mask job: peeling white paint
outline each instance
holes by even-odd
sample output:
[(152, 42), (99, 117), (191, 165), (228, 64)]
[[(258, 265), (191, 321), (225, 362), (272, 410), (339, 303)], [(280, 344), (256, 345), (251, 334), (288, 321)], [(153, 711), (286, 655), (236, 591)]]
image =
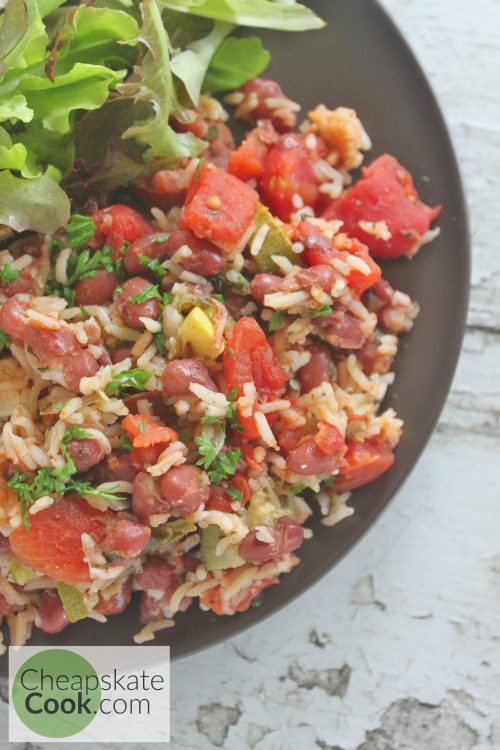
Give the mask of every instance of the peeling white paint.
[[(500, 142), (500, 3), (496, 0), (383, 0), (411, 42), (435, 88), (452, 131), (467, 189), (474, 244), (473, 283), (467, 337), (452, 391), (438, 429), (415, 471), (382, 520), (333, 573), (280, 613), (232, 641), (173, 665), (172, 750), (289, 750), (500, 750), (500, 468), (500, 212), (499, 208)], [(345, 663), (352, 669), (343, 698), (324, 688)], [(0, 702), (0, 725), (6, 726), (6, 705)], [(94, 745), (95, 750), (114, 747)]]

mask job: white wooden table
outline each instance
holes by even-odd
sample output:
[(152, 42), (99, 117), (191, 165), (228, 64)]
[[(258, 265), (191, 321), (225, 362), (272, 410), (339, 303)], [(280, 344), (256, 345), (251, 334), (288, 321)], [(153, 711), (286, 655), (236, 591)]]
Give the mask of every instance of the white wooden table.
[[(464, 349), (450, 397), (437, 430), (413, 474), (379, 524), (335, 570), (300, 599), (264, 623), (225, 644), (172, 666), (173, 749), (280, 750), (500, 750), (500, 144), (500, 0), (383, 0), (412, 45), (433, 84), (451, 129), (466, 185), (471, 215), (474, 252), (472, 297)], [(7, 717), (4, 703), (0, 722)]]

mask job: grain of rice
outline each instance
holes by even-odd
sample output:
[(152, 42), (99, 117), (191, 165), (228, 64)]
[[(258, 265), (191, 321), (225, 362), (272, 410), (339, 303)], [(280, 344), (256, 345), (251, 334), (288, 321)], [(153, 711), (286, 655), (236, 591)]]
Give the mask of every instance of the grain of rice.
[(33, 515), (46, 508), (51, 506), (54, 502), (54, 498), (49, 496), (42, 496), (35, 501), (29, 508), (29, 514)]
[(292, 251), (297, 254), (300, 254), (304, 252), (305, 247), (303, 243), (298, 241), (292, 243)]
[(67, 267), (68, 261), (73, 251), (72, 248), (67, 247), (61, 250), (55, 264), (55, 278), (58, 283), (62, 285), (67, 285), (68, 280), (67, 271)]
[(378, 240), (387, 241), (392, 238), (392, 234), (389, 229), (387, 223), (384, 221), (372, 221), (360, 220), (357, 225), (365, 232), (373, 236)]
[(250, 246), (250, 254), (255, 257), (259, 254), (261, 250), (265, 240), (270, 228), (269, 224), (262, 224), (259, 228), (255, 234)]
[(264, 305), (276, 310), (284, 310), (292, 308), (294, 306), (308, 301), (309, 297), (308, 293), (304, 291), (299, 291), (295, 292), (277, 292), (264, 295)]
[(255, 424), (260, 437), (269, 447), (277, 448), (277, 443), (274, 435), (264, 414), (259, 412), (255, 412), (254, 417)]
[(175, 441), (164, 450), (160, 455), (157, 461), (157, 463), (147, 468), (147, 472), (156, 477), (165, 474), (168, 470), (174, 466), (179, 466), (186, 462), (186, 454), (187, 450), (185, 444), (179, 441)]
[(291, 402), (286, 399), (277, 399), (272, 401), (260, 403), (258, 408), (263, 414), (280, 411), (288, 408), (291, 406)]
[(134, 642), (139, 645), (149, 641), (154, 640), (154, 634), (159, 631), (174, 626), (174, 620), (163, 618), (147, 624), (137, 633), (133, 637)]
[(161, 331), (161, 326), (160, 322), (151, 318), (147, 317), (140, 317), (139, 319), (147, 330), (149, 332), (154, 334)]

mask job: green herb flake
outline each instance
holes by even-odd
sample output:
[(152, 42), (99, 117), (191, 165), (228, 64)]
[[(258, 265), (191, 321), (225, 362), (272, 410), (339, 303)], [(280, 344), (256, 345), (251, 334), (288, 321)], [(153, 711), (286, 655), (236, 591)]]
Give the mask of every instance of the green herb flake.
[(130, 296), (130, 302), (136, 304), (140, 304), (147, 301), (151, 299), (157, 299), (163, 302), (163, 297), (159, 291), (158, 287), (154, 285), (150, 285), (137, 295)]
[(130, 452), (132, 448), (132, 443), (130, 439), (127, 435), (122, 434), (119, 438), (119, 445), (121, 449), (125, 452)]
[(13, 269), (8, 263), (5, 263), (0, 271), (0, 278), (2, 283), (7, 284), (14, 281), (18, 279), (20, 275), (20, 273), (17, 269)]
[(230, 487), (226, 487), (225, 490), (226, 494), (228, 494), (231, 499), (236, 500), (236, 501), (241, 503), (243, 497), (243, 493), (242, 490), (235, 490), (237, 489)]
[(150, 258), (144, 255), (140, 257), (140, 263), (147, 268), (156, 275), (158, 279), (162, 278), (166, 275), (167, 271), (161, 264), (159, 258)]
[(279, 328), (280, 328), (286, 319), (287, 315), (285, 311), (281, 310), (273, 312), (269, 324), (269, 328), (270, 332), (273, 332)]
[(316, 310), (312, 312), (302, 314), (304, 317), (313, 318), (325, 316), (332, 316), (333, 312), (331, 305), (323, 304)]
[(3, 348), (7, 348), (10, 346), (10, 342), (8, 336), (4, 331), (0, 330), (0, 344)]
[(75, 439), (92, 439), (92, 434), (76, 426), (71, 426), (68, 430), (67, 428), (63, 438), (63, 444), (66, 444)]
[(130, 389), (140, 391), (144, 391), (146, 385), (152, 376), (152, 374), (138, 368), (131, 368), (133, 369), (123, 371), (114, 375), (111, 381), (105, 386), (104, 391), (107, 396), (116, 396), (123, 391)]
[(97, 230), (92, 217), (86, 216), (79, 214), (74, 214), (70, 220), (66, 227), (67, 239), (67, 243), (70, 248), (77, 248), (86, 244), (89, 240), (93, 238)]

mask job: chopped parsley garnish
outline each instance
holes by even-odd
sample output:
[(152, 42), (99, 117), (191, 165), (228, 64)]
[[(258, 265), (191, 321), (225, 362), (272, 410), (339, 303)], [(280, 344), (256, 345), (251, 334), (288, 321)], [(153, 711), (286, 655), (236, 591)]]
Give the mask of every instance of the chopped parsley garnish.
[(72, 426), (68, 429), (67, 429), (63, 437), (63, 443), (66, 444), (75, 439), (91, 439), (92, 435), (88, 432), (76, 426)]
[(193, 182), (196, 183), (199, 181), (202, 168), (204, 163), (206, 159), (206, 157), (201, 157), (197, 165), (196, 170), (193, 177)]
[(229, 406), (226, 412), (226, 419), (229, 424), (231, 428), (241, 432), (243, 429), (242, 425), (239, 423), (238, 419), (236, 403), (235, 403), (238, 393), (238, 389), (234, 387), (230, 392), (227, 397), (229, 402)]
[(10, 343), (8, 336), (5, 332), (0, 330), (0, 345), (5, 348), (9, 347)]
[(200, 420), (202, 424), (214, 424), (223, 425), (223, 421), (218, 417), (212, 416), (205, 416)]
[(14, 281), (18, 279), (20, 275), (20, 273), (17, 269), (13, 269), (8, 263), (5, 263), (0, 271), (0, 278), (3, 283), (7, 284)]
[(138, 423), (137, 427), (140, 433), (144, 433), (146, 428), (146, 423), (147, 422), (143, 421), (139, 423)]
[(226, 493), (232, 499), (237, 501), (241, 503), (243, 497), (243, 493), (242, 490), (238, 490), (232, 487), (228, 487), (224, 489)]
[(74, 214), (70, 220), (66, 227), (67, 239), (67, 245), (72, 248), (77, 248), (87, 243), (96, 234), (96, 227), (92, 218), (91, 217), (78, 214)]
[(225, 299), (223, 295), (224, 294), (217, 293), (213, 293), (211, 296), (218, 300), (220, 302), (224, 304), (225, 304)]
[(145, 302), (150, 299), (157, 299), (161, 302), (162, 306), (169, 304), (171, 299), (171, 295), (167, 293), (161, 294), (157, 285), (150, 285), (137, 295), (130, 296), (130, 302), (135, 304), (139, 304)]
[(295, 487), (291, 490), (294, 495), (298, 495), (303, 493), (304, 491), (308, 489), (308, 487), (306, 485), (302, 484)]
[(123, 276), (123, 259), (114, 260), (111, 247), (105, 246), (98, 250), (93, 250), (85, 249), (78, 253), (74, 252), (70, 255), (67, 264), (67, 274), (68, 280), (65, 285), (58, 283), (55, 277), (55, 272), (53, 267), (50, 273), (44, 290), (48, 294), (64, 298), (70, 306), (73, 306), (75, 301), (75, 292), (71, 287), (78, 281), (94, 277), (98, 270), (103, 269), (110, 273), (114, 273), (119, 276)]
[(127, 435), (121, 434), (119, 438), (119, 444), (121, 449), (125, 452), (130, 452), (132, 448), (132, 443), (130, 439)]
[(140, 257), (140, 263), (147, 268), (153, 273), (160, 279), (166, 275), (167, 271), (161, 264), (160, 260), (157, 258), (150, 258), (144, 255)]
[(332, 306), (325, 304), (323, 304), (316, 310), (312, 312), (302, 314), (304, 317), (313, 318), (324, 316), (331, 316), (333, 313)]
[(80, 305), (80, 310), (81, 316), (84, 321), (88, 320), (91, 316), (89, 312), (87, 311), (85, 307), (81, 306)]
[(269, 324), (269, 328), (270, 332), (274, 332), (277, 329), (283, 324), (285, 320), (287, 315), (284, 310), (279, 310), (274, 312), (273, 311)]
[(166, 347), (163, 332), (159, 330), (153, 337), (154, 342), (160, 355), (163, 356), (166, 354)]
[(196, 463), (206, 469), (211, 483), (218, 484), (223, 480), (234, 475), (241, 456), (240, 450), (228, 448), (225, 450), (221, 450), (220, 441), (214, 441), (207, 434), (203, 434), (195, 438), (195, 442), (198, 447), (200, 458)]
[(22, 518), (26, 529), (29, 530), (30, 524), (28, 509), (39, 497), (56, 494), (61, 496), (67, 493), (76, 493), (80, 495), (91, 495), (107, 501), (120, 500), (124, 498), (107, 491), (103, 491), (93, 487), (90, 482), (81, 481), (73, 478), (77, 471), (74, 463), (69, 455), (66, 445), (61, 443), (61, 453), (65, 460), (65, 464), (58, 469), (44, 467), (37, 472), (34, 478), (27, 474), (21, 474), (18, 470), (7, 482), (8, 486), (18, 494), (20, 501)]
[(138, 368), (131, 368), (133, 369), (123, 371), (114, 375), (112, 379), (104, 389), (105, 394), (109, 396), (116, 396), (122, 391), (128, 389), (133, 389), (139, 391), (143, 391), (145, 386), (152, 376), (152, 374)]

